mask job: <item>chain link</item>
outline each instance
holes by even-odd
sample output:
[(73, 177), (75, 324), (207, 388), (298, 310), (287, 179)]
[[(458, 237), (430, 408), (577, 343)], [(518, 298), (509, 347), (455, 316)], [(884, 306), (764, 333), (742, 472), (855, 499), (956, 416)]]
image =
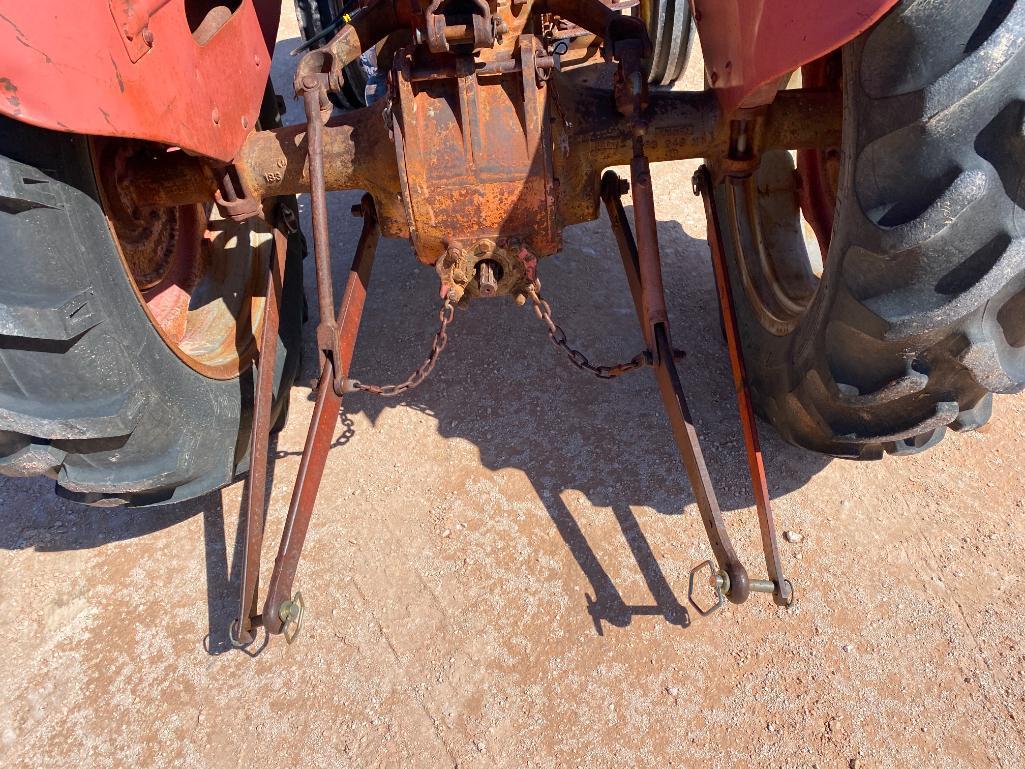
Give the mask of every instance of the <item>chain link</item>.
[(384, 385), (365, 384), (355, 379), (346, 379), (343, 385), (343, 392), (349, 392), (360, 391), (384, 397), (393, 397), (398, 396), (418, 386), (429, 376), (448, 341), (447, 328), (454, 318), (455, 308), (450, 300), (446, 299), (439, 313), (439, 328), (434, 338), (429, 355), (423, 363), (403, 382), (398, 384)]
[(588, 372), (600, 379), (613, 379), (634, 370), (652, 365), (652, 358), (649, 351), (643, 351), (629, 361), (613, 365), (593, 365), (582, 352), (570, 346), (564, 330), (553, 320), (549, 303), (540, 296), (540, 281), (536, 280), (530, 284), (527, 292), (536, 315), (548, 328), (549, 338), (555, 346), (565, 352), (571, 363), (580, 369)]
[[(651, 353), (645, 349), (629, 361), (612, 365), (595, 365), (580, 351), (570, 346), (564, 329), (553, 321), (550, 304), (540, 296), (540, 280), (534, 280), (527, 291), (536, 316), (547, 326), (550, 339), (555, 346), (563, 351), (573, 365), (601, 379), (612, 379), (632, 371), (653, 365)], [(429, 356), (403, 383), (387, 385), (365, 384), (355, 379), (346, 379), (343, 384), (343, 392), (364, 392), (385, 397), (396, 397), (418, 386), (430, 375), (447, 343), (447, 328), (454, 318), (455, 308), (451, 300), (446, 299), (439, 313), (439, 328), (434, 338)], [(674, 351), (674, 357), (682, 357), (682, 353)]]

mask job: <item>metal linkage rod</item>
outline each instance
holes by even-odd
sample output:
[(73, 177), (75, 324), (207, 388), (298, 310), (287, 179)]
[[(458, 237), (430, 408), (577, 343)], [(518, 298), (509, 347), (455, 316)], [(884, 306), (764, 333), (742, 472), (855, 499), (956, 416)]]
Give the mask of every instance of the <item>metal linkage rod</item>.
[[(672, 357), (665, 354), (669, 349), (668, 321), (651, 323), (646, 301), (651, 292), (645, 290), (643, 259), (658, 259), (657, 240), (646, 243), (647, 253), (634, 241), (620, 197), (631, 187), (610, 170), (602, 178), (602, 195), (622, 257), (639, 322), (653, 348), (656, 376), (681, 456), (691, 482), (716, 563), (707, 561), (691, 570), (690, 592), (691, 603), (704, 616), (721, 606), (723, 595), (736, 603), (742, 603), (751, 592), (772, 593), (775, 604), (788, 607), (793, 601), (793, 589), (782, 568), (753, 407), (748, 388), (734, 305), (718, 228), (708, 171), (703, 166), (695, 175), (694, 192), (704, 195), (709, 224), (709, 241), (747, 453), (748, 466), (755, 498), (767, 571), (769, 580), (751, 579), (737, 557), (728, 538)], [(711, 586), (720, 599), (710, 609), (704, 609), (694, 600), (696, 575), (707, 566)], [(634, 209), (639, 209), (634, 178)], [(647, 195), (642, 183), (641, 195)]]
[(245, 532), (238, 614), (229, 631), (229, 637), (235, 645), (245, 645), (253, 641), (253, 629), (263, 621), (255, 611), (259, 582), (260, 560), (264, 533), (265, 493), (274, 381), (282, 291), (287, 250), (287, 237), (281, 229), (274, 229), (274, 259), (268, 272), (268, 276), (263, 323), (258, 351), (258, 369), (255, 400), (250, 440), (250, 468), (246, 484), (246, 498), (243, 516)]
[[(651, 292), (645, 290), (641, 259), (659, 259), (657, 240), (646, 244), (647, 252), (640, 251), (629, 228), (620, 195), (626, 186), (614, 172), (608, 171), (603, 178), (602, 194), (620, 251), (638, 318), (655, 362), (655, 373), (664, 405), (683, 464), (694, 493), (704, 527), (718, 565), (729, 577), (729, 592), (723, 591), (732, 602), (741, 603), (749, 596), (749, 583), (746, 570), (740, 561), (729, 539), (675, 364), (669, 339), (667, 319), (650, 325), (645, 300)], [(647, 273), (655, 269), (649, 266)], [(635, 197), (635, 212), (638, 205)]]
[(735, 389), (742, 425), (749, 471), (760, 527), (761, 537), (767, 572), (775, 603), (788, 607), (793, 601), (792, 584), (785, 578), (781, 562), (754, 410), (751, 400), (735, 308), (716, 210), (710, 172), (703, 165), (694, 175), (694, 192), (702, 197), (708, 224), (708, 239)]
[(326, 357), (318, 382), (316, 403), (294, 488), (263, 611), (263, 624), (270, 634), (284, 632), (293, 639), (301, 621), (302, 601), (299, 593), (289, 598), (295, 578), (300, 554), (305, 540), (342, 401), (333, 383), (348, 376), (364, 305), (379, 234), (373, 199), (365, 194), (359, 210), (363, 218), (363, 227), (336, 319), (338, 334), (337, 358)]
[(301, 592), (291, 592), (341, 404), (340, 382), (348, 375), (366, 296), (366, 291), (380, 233), (373, 198), (367, 193), (352, 213), (363, 216), (363, 227), (338, 314), (334, 310), (321, 137), (323, 109), (326, 96), (316, 79), (310, 78), (304, 93), (308, 122), (311, 202), (317, 282), (321, 316), (317, 334), (321, 355), (321, 374), (317, 388), (317, 399), (262, 612), (255, 614), (264, 528), (265, 489), (275, 357), (279, 315), (278, 310), (287, 244), (281, 231), (276, 234), (276, 261), (269, 280), (264, 325), (262, 330), (256, 402), (251, 443), (251, 463), (245, 512), (245, 532), (239, 614), (228, 631), (233, 644), (243, 647), (254, 640), (253, 630), (262, 625), (269, 634), (283, 633), (289, 643), (295, 640), (302, 624), (304, 608)]

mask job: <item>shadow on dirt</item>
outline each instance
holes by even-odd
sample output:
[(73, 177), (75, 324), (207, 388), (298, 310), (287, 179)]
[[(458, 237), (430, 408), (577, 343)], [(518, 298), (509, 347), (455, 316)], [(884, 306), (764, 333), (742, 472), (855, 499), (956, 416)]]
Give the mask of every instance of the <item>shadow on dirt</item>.
[[(469, 440), (479, 449), (481, 462), (489, 469), (518, 468), (527, 475), (570, 552), (594, 589), (587, 606), (600, 634), (603, 622), (625, 627), (636, 615), (659, 615), (672, 624), (687, 626), (689, 614), (663, 573), (631, 508), (645, 506), (667, 515), (678, 515), (694, 501), (650, 372), (641, 370), (612, 381), (602, 381), (573, 367), (548, 341), (546, 329), (530, 310), (505, 299), (478, 301), (458, 314), (449, 331), (449, 344), (430, 379), (401, 399), (384, 399), (362, 394), (347, 397), (344, 416), (361, 414), (374, 423), (386, 408), (413, 408), (435, 417), (441, 436)], [(727, 353), (722, 340), (706, 241), (689, 237), (678, 221), (662, 221), (659, 226), (674, 345), (688, 353), (679, 366), (713, 482), (724, 512), (750, 506), (752, 500)], [(605, 217), (567, 230), (563, 253), (540, 264), (543, 292), (571, 341), (594, 362), (629, 361), (643, 346), (616, 246)], [(418, 268), (406, 243), (381, 241), (352, 372), (361, 381), (381, 384), (402, 381), (424, 357), (435, 329), (438, 305), (437, 278), (429, 268)], [(570, 489), (582, 492), (592, 506), (611, 508), (654, 601), (650, 606), (627, 606), (561, 496)], [(770, 488), (775, 497), (799, 488), (828, 463), (828, 458), (787, 445), (765, 424), (761, 430)], [(358, 223), (335, 217), (330, 230), (338, 264), (344, 265), (358, 234)], [(336, 194), (328, 205), (344, 212), (355, 196)], [(335, 272), (337, 298), (346, 278), (344, 266)], [(311, 341), (305, 360), (317, 360)]]
[[(606, 383), (572, 367), (562, 352), (551, 347), (544, 327), (530, 311), (505, 298), (479, 301), (455, 317), (448, 346), (432, 377), (401, 400), (361, 395), (348, 396), (335, 442), (339, 446), (353, 436), (353, 415), (362, 414), (374, 423), (386, 408), (413, 408), (434, 416), (442, 437), (466, 439), (479, 448), (481, 462), (489, 469), (519, 468), (526, 474), (570, 552), (593, 588), (586, 605), (600, 635), (603, 623), (626, 627), (635, 615), (660, 615), (670, 624), (687, 627), (690, 616), (660, 566), (631, 508), (643, 505), (666, 515), (679, 515), (693, 500), (650, 372), (643, 370)], [(689, 237), (678, 221), (662, 221), (659, 226), (674, 345), (689, 354), (679, 367), (721, 506), (726, 512), (752, 504), (726, 349), (722, 344), (706, 241)], [(52, 480), (0, 478), (0, 506), (8, 489), (18, 486), (16, 497), (40, 499), (34, 508), (0, 515), (0, 548), (54, 551), (87, 548), (149, 534), (202, 512), (205, 538), (211, 655), (230, 649), (226, 630), (237, 600), (241, 540), (237, 538), (228, 554), (221, 494), (147, 511), (86, 509), (51, 496)], [(643, 346), (616, 247), (604, 215), (597, 221), (565, 230), (563, 254), (543, 261), (538, 270), (555, 318), (594, 363), (629, 361)], [(423, 359), (435, 330), (439, 305), (435, 271), (419, 265), (406, 242), (381, 240), (352, 371), (362, 382), (401, 382)], [(570, 489), (582, 492), (593, 506), (611, 508), (654, 601), (650, 606), (627, 605), (561, 497)], [(761, 434), (771, 492), (777, 497), (800, 487), (825, 466), (829, 459), (789, 446), (764, 424)], [(360, 223), (346, 215), (359, 193), (329, 194), (331, 240), (335, 256), (335, 297), (340, 299)], [(296, 45), (295, 39), (280, 41), (273, 71), (279, 92), (289, 93), (288, 51)], [(302, 383), (316, 374), (315, 319), (305, 327)], [(311, 320), (318, 316), (312, 259), (306, 261), (305, 274)], [(301, 121), (301, 106), (288, 98), (288, 123)], [(306, 200), (301, 200), (304, 230), (310, 232)], [(310, 396), (306, 388), (296, 388), (292, 397)]]
[[(530, 480), (553, 523), (593, 590), (586, 604), (599, 634), (603, 623), (626, 627), (636, 615), (656, 615), (677, 626), (689, 625), (689, 614), (658, 562), (631, 508), (644, 505), (666, 515), (679, 515), (693, 501), (650, 372), (642, 370), (606, 383), (576, 369), (548, 341), (546, 330), (529, 309), (500, 299), (481, 300), (456, 315), (448, 346), (431, 378), (399, 401), (360, 394), (348, 397), (335, 443), (340, 446), (353, 436), (353, 415), (362, 414), (374, 423), (386, 408), (413, 408), (434, 416), (441, 436), (468, 440), (479, 448), (481, 462), (489, 469), (520, 468)], [(722, 508), (726, 511), (749, 506), (750, 494), (727, 354), (721, 340), (706, 242), (689, 237), (677, 221), (659, 222), (674, 344), (688, 353), (679, 366)], [(241, 541), (237, 539), (228, 553), (221, 495), (145, 511), (88, 509), (51, 496), (51, 482), (43, 479), (1, 479), (0, 499), (10, 484), (30, 484), (46, 502), (20, 514), (0, 516), (0, 548), (54, 551), (86, 548), (146, 535), (202, 512), (205, 533), (211, 655), (230, 649), (226, 632), (237, 598)], [(641, 338), (618, 257), (605, 219), (566, 230), (564, 252), (540, 264), (544, 293), (571, 340), (595, 362), (627, 361), (641, 349)], [(381, 241), (352, 372), (364, 382), (400, 382), (422, 359), (434, 334), (438, 306), (436, 274), (418, 265), (405, 242)], [(591, 505), (611, 508), (654, 601), (652, 605), (627, 606), (561, 496), (569, 489), (582, 492)], [(764, 424), (762, 436), (770, 488), (775, 497), (798, 488), (825, 466), (829, 459), (786, 445)], [(335, 214), (330, 225), (336, 256), (336, 298), (340, 296), (360, 222)], [(317, 372), (313, 321), (304, 328), (305, 362), (300, 381), (307, 381)], [(333, 212), (347, 211), (356, 195), (337, 192), (328, 203)], [(317, 318), (311, 258), (305, 269), (311, 318)], [(310, 396), (309, 390), (297, 387), (292, 397)]]

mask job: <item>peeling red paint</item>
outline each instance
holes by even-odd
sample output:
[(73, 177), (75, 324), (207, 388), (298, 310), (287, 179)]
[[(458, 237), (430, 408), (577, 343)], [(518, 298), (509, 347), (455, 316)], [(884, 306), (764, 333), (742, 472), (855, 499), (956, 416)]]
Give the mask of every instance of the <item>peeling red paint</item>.
[(17, 116), (21, 114), (21, 102), (17, 95), (18, 89), (10, 79), (5, 77), (0, 77), (0, 91), (2, 91), (5, 99), (13, 115)]
[(125, 85), (119, 68), (117, 63), (115, 59), (111, 55), (110, 59), (114, 69), (115, 74), (119, 89), (122, 94), (125, 92)]

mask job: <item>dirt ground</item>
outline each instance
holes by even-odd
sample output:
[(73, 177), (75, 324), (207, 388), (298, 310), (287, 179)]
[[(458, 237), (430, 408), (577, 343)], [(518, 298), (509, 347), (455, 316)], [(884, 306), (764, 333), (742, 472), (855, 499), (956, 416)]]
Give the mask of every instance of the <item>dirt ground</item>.
[[(648, 372), (604, 384), (567, 367), (531, 313), (505, 300), (479, 303), (457, 317), (445, 354), (432, 379), (401, 402), (351, 396), (345, 406), (298, 579), (308, 606), (308, 622), (297, 645), (276, 638), (254, 658), (231, 649), (225, 636), (237, 590), (241, 483), (192, 503), (151, 511), (93, 510), (58, 500), (48, 479), (0, 479), (0, 759), (6, 767), (457, 767), (1025, 767), (1025, 487), (1020, 471), (1025, 448), (1025, 397), (1001, 397), (986, 432), (952, 436), (924, 456), (871, 463), (835, 462), (785, 445), (765, 426), (763, 440), (778, 525), (804, 537), (782, 547), (799, 601), (786, 611), (759, 597), (705, 619), (686, 608), (687, 571), (710, 554)], [(681, 369), (724, 509), (740, 553), (756, 572), (761, 558), (726, 356), (717, 328), (703, 217), (689, 185), (693, 162), (658, 168), (655, 178), (675, 341), (689, 353)], [(571, 337), (601, 359), (629, 359), (641, 344), (606, 221), (568, 229), (563, 253), (540, 266), (546, 294)], [(383, 241), (353, 371), (364, 381), (396, 381), (421, 360), (436, 323), (436, 276), (416, 264), (406, 242)], [(294, 389), (291, 419), (277, 440), (266, 565), (271, 558), (312, 407), (307, 386)], [(359, 225), (346, 214), (357, 194), (331, 195), (333, 241), (345, 264)], [(295, 47), (295, 24), (287, 7), (278, 52)], [(279, 90), (287, 91), (289, 60), (277, 63)]]

